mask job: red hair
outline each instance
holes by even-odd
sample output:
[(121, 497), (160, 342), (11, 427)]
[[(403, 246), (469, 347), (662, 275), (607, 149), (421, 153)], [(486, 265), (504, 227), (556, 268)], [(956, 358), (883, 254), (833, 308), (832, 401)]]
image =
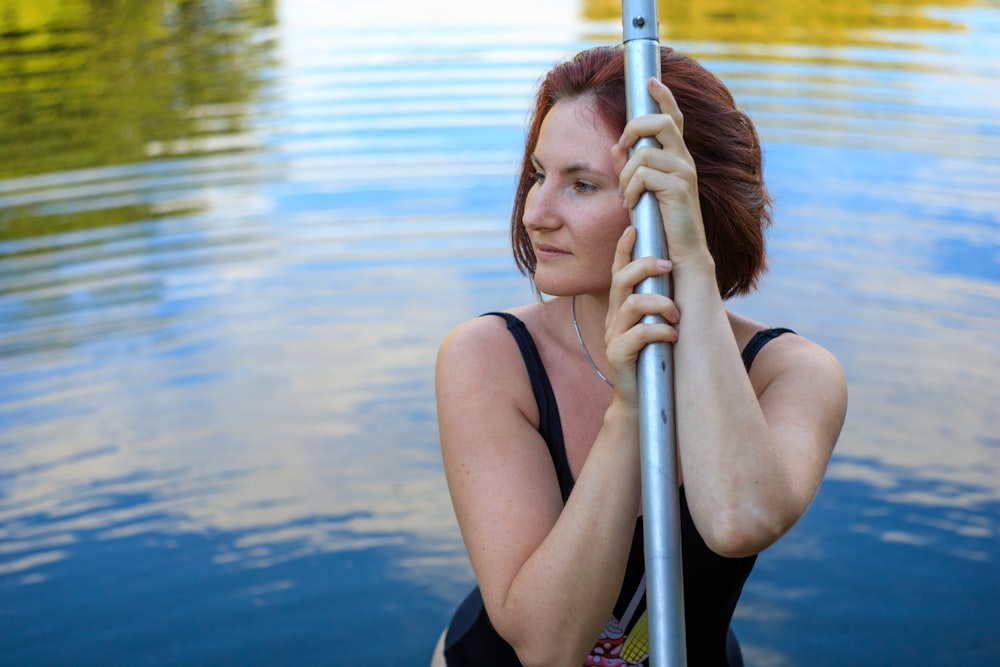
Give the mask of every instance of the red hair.
[[(671, 90), (684, 117), (683, 138), (696, 166), (701, 210), (709, 249), (715, 261), (717, 282), (723, 298), (751, 293), (766, 268), (764, 231), (771, 221), (771, 199), (763, 182), (762, 153), (758, 136), (749, 117), (737, 109), (731, 93), (719, 79), (694, 60), (667, 47), (661, 47), (662, 80)], [(616, 135), (622, 131), (627, 120), (624, 73), (624, 53), (621, 47), (603, 46), (581, 52), (571, 60), (558, 65), (546, 75), (536, 96), (525, 147), (511, 220), (511, 235), (515, 261), (524, 274), (533, 278), (536, 261), (523, 221), (526, 197), (532, 184), (533, 167), (531, 161), (545, 116), (558, 101), (586, 96), (592, 99), (599, 119)]]

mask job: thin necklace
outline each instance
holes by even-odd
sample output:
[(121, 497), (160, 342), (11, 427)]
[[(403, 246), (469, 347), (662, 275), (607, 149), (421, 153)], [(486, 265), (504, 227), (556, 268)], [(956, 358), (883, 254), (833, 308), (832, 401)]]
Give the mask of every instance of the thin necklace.
[(575, 310), (575, 300), (576, 296), (574, 295), (571, 300), (571, 313), (573, 326), (582, 350), (593, 369), (599, 378), (603, 381), (610, 387), (614, 387), (613, 383), (602, 373), (595, 363), (583, 339), (578, 323)]

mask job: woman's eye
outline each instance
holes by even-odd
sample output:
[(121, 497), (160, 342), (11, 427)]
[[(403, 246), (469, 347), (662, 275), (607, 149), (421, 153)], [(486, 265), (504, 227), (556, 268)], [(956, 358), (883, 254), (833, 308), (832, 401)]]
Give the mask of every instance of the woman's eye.
[(537, 184), (543, 184), (545, 177), (541, 172), (536, 171), (531, 173), (529, 177), (531, 181)]
[(581, 181), (578, 181), (575, 183), (575, 187), (578, 192), (590, 192), (596, 190), (596, 186), (590, 183)]

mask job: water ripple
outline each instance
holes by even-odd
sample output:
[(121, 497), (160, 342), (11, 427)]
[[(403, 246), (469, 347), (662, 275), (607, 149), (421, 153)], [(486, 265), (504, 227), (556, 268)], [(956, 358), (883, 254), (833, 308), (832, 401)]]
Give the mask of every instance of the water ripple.
[[(531, 14), (491, 5), (496, 22), (451, 15), (456, 3), (421, 6), (397, 2), (391, 20), (358, 24), (358, 10), (324, 6), (262, 26), (248, 43), (246, 70), (234, 60), (192, 59), (197, 71), (227, 73), (233, 86), (208, 87), (174, 76), (173, 114), (111, 135), (96, 102), (92, 133), (114, 147), (80, 134), (80, 118), (58, 130), (76, 142), (66, 157), (26, 161), (23, 174), (0, 180), (0, 586), (14, 631), (0, 638), (0, 660), (42, 664), (59, 643), (99, 657), (88, 662), (206, 662), (256, 641), (276, 644), (273, 663), (288, 660), (288, 648), (331, 636), (342, 649), (362, 637), (378, 645), (380, 627), (420, 627), (382, 643), (423, 653), (472, 579), (441, 475), (433, 402), (433, 361), (437, 344), (453, 325), (486, 310), (507, 308), (534, 298), (509, 256), (509, 207), (531, 91), (548, 65), (619, 30), (597, 4), (534, 3)], [(996, 581), (998, 469), (996, 369), (1000, 363), (1000, 219), (1000, 97), (993, 92), (1000, 68), (993, 44), (1000, 14), (991, 6), (929, 10), (922, 5), (910, 13), (851, 6), (845, 25), (859, 26), (844, 41), (703, 39), (677, 18), (675, 47), (699, 57), (721, 76), (761, 128), (776, 209), (771, 270), (761, 294), (734, 305), (752, 317), (796, 329), (830, 347), (845, 365), (852, 396), (848, 423), (821, 494), (801, 525), (761, 560), (738, 617), (750, 654), (773, 664), (796, 664), (787, 654), (828, 655), (831, 642), (869, 657), (908, 651), (890, 606), (926, 568), (952, 576), (912, 608), (952, 634), (941, 646), (960, 647), (966, 632), (988, 635), (979, 590)], [(52, 53), (37, 63), (53, 91), (64, 90)], [(877, 638), (839, 636), (860, 619), (887, 632)], [(883, 563), (893, 561), (906, 580), (895, 589)], [(975, 618), (949, 601), (968, 593)], [(416, 657), (381, 657), (383, 664), (416, 664)], [(149, 95), (150, 87), (123, 85), (114, 90)], [(795, 35), (794, 26), (775, 25), (775, 35)], [(825, 39), (845, 28), (816, 26)], [(33, 144), (51, 152), (53, 134)], [(300, 630), (274, 629), (278, 617)]]

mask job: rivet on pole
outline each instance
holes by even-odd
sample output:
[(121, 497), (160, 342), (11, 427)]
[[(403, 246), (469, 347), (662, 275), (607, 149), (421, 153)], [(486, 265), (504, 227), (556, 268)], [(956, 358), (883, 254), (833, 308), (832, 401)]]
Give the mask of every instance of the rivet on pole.
[(638, 16), (633, 19), (632, 23), (635, 28), (642, 28), (645, 24), (645, 20), (643, 16)]

